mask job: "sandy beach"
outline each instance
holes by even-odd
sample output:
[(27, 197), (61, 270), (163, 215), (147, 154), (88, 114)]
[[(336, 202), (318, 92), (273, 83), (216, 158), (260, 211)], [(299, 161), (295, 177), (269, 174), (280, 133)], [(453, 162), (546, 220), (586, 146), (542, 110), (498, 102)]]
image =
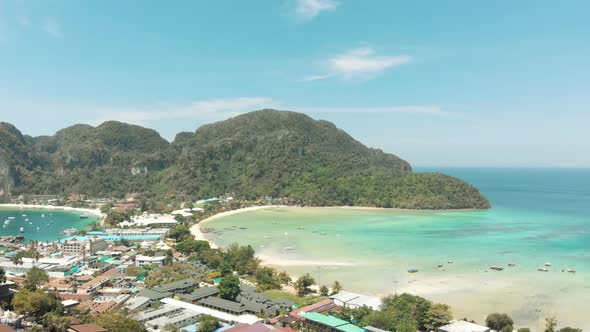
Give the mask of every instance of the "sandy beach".
[(285, 206), (275, 205), (273, 206), (254, 206), (235, 210), (227, 211), (214, 215), (201, 221), (197, 224), (193, 225), (190, 229), (192, 235), (198, 240), (208, 241), (212, 248), (218, 248), (218, 245), (214, 243), (209, 239), (206, 238), (205, 233), (202, 232), (202, 227), (207, 223), (213, 220), (220, 218), (238, 214), (246, 212), (255, 211), (264, 209), (281, 208), (285, 208)]
[(79, 212), (90, 214), (100, 217), (104, 216), (99, 209), (94, 209), (76, 208), (65, 206), (40, 205), (20, 204), (0, 204), (0, 208), (8, 208), (27, 209), (31, 209), (54, 210), (59, 210)]

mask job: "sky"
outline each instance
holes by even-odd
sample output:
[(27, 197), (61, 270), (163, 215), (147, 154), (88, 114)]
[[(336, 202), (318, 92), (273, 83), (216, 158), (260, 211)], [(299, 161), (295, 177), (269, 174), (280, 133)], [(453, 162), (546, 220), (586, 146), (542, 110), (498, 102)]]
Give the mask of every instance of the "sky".
[(77, 123), (97, 125), (106, 120), (119, 120), (156, 129), (169, 141), (180, 131), (195, 131), (199, 126), (265, 107), (306, 113), (316, 119), (329, 120), (366, 145), (398, 155), (416, 166), (479, 167), (590, 167), (590, 1), (503, 0), (485, 1), (461, 0), (437, 1), (351, 0), (314, 0), (114, 1), (0, 0), (0, 120), (12, 123), (25, 133), (33, 136), (52, 134), (64, 127)]

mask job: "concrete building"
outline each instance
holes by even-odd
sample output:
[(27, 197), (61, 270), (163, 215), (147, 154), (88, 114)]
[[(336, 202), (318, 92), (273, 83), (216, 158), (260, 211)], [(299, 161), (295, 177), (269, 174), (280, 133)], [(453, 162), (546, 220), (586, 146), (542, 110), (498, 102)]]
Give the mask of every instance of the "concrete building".
[[(161, 239), (165, 239), (165, 237), (169, 230), (168, 228), (111, 228), (113, 229), (108, 229), (104, 232), (99, 232), (105, 235), (112, 236), (136, 236), (155, 235), (159, 236)], [(87, 234), (91, 235), (92, 231)]]
[(166, 257), (164, 256), (151, 257), (149, 256), (138, 255), (135, 259), (135, 265), (141, 267), (148, 265), (163, 266)]
[(107, 250), (108, 245), (105, 239), (95, 236), (91, 237), (87, 237), (79, 238), (74, 237), (61, 243), (61, 250), (64, 255), (73, 256), (91, 255), (99, 251)]

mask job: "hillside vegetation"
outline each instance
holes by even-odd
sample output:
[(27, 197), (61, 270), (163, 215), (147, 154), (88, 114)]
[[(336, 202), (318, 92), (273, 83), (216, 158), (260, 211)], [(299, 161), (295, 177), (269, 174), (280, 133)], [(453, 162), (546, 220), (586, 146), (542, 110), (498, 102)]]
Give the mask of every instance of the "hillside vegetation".
[(299, 113), (271, 110), (263, 110), (245, 114), (223, 121), (203, 126), (193, 133), (179, 133), (172, 143), (166, 142), (156, 131), (132, 125), (111, 121), (98, 126), (76, 125), (57, 132), (54, 136), (26, 137), (10, 124), (0, 123), (0, 190), (4, 189), (4, 195), (24, 193), (85, 193), (97, 196), (120, 196), (130, 192), (152, 192), (161, 197), (201, 198), (232, 193), (235, 197), (252, 200), (265, 196), (284, 197), (294, 204), (319, 206), (328, 205), (353, 205), (429, 209), (488, 208), (489, 202), (477, 189), (459, 179), (440, 174), (413, 173), (410, 164), (396, 156), (368, 148), (328, 121), (318, 121)]

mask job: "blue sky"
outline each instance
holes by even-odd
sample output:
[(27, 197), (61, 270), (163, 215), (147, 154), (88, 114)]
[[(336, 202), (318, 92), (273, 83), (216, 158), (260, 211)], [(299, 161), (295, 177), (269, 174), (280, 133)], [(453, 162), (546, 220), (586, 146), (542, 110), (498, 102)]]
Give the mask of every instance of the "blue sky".
[(134, 1), (0, 1), (0, 117), (32, 135), (50, 134), (73, 123), (97, 124), (110, 118), (155, 128), (168, 140), (181, 131), (193, 131), (200, 125), (264, 107), (304, 112), (315, 118), (330, 120), (365, 144), (399, 155), (416, 166), (567, 167), (590, 167), (590, 1), (503, 1), (281, 0), (239, 1), (229, 0), (156, 2)]

